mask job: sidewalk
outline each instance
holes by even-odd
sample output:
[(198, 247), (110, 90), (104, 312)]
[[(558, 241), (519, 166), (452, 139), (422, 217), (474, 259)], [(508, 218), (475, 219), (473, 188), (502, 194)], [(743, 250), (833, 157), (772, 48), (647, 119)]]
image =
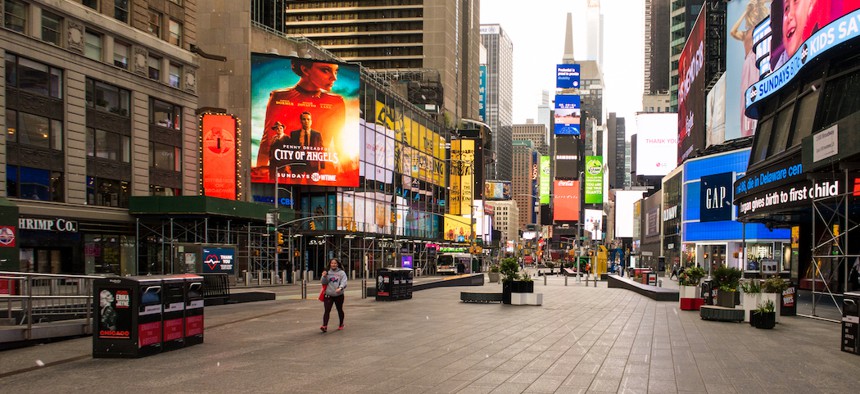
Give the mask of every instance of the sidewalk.
[[(535, 291), (545, 294), (541, 308), (461, 303), (458, 295), (464, 288), (439, 288), (415, 292), (412, 301), (378, 302), (347, 294), (345, 331), (319, 332), (322, 302), (281, 300), (206, 308), (206, 343), (141, 359), (91, 359), (91, 339), (85, 338), (0, 353), (0, 387), (7, 393), (54, 392), (100, 393), (121, 390), (125, 393), (178, 392), (282, 392), (311, 393), (333, 390), (340, 392), (497, 392), (501, 393), (650, 392), (657, 393), (694, 392), (726, 393), (735, 392), (855, 392), (860, 369), (860, 356), (839, 351), (841, 325), (797, 317), (785, 317), (775, 330), (757, 330), (746, 324), (702, 321), (695, 312), (680, 311), (675, 302), (656, 302), (622, 289), (609, 289), (601, 282), (596, 288), (559, 277), (535, 280)], [(501, 285), (492, 283), (468, 291), (501, 291)]]

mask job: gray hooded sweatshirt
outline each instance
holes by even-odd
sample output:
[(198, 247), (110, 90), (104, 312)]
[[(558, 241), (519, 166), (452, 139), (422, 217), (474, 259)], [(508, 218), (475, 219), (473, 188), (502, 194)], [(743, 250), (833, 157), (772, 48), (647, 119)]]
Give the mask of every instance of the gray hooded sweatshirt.
[(343, 270), (339, 269), (331, 269), (327, 271), (327, 275), (322, 277), (321, 282), (324, 285), (328, 285), (326, 292), (326, 296), (333, 297), (345, 294), (343, 289), (340, 293), (336, 292), (337, 288), (345, 289), (347, 285), (347, 275)]

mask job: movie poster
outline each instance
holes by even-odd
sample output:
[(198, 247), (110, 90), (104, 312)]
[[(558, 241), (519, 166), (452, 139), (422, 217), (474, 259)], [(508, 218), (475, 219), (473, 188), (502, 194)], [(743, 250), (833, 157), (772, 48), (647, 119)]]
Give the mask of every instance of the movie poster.
[(252, 126), (251, 149), (251, 182), (274, 183), (276, 173), (280, 184), (288, 184), (356, 187), (359, 181), (359, 150), (362, 145), (359, 141), (359, 69), (357, 65), (267, 54), (251, 53), (251, 96)]
[(98, 330), (98, 337), (103, 339), (107, 338), (114, 339), (126, 339), (130, 338), (131, 324), (131, 309), (130, 289), (102, 289), (99, 293)]

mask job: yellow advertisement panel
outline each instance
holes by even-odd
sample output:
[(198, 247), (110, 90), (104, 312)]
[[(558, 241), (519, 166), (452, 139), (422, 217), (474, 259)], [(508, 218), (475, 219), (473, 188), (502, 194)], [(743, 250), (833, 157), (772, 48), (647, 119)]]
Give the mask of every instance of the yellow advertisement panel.
[(456, 215), (446, 214), (444, 217), (444, 239), (449, 241), (462, 242), (469, 242), (472, 233), (471, 228), (470, 219), (468, 218)]
[(471, 213), (472, 202), (475, 196), (473, 188), (474, 180), (475, 140), (462, 140), (460, 146), (459, 162), (452, 162), (452, 166), (458, 166), (457, 172), (460, 174), (460, 191), (461, 195), (460, 202), (460, 213), (464, 215)]
[(450, 180), (449, 199), (450, 197), (449, 208), (449, 213), (455, 215), (460, 215), (461, 201), (461, 195), (460, 176), (457, 171), (460, 167), (459, 165), (461, 154), (460, 155), (461, 140), (452, 140), (451, 145), (451, 155)]

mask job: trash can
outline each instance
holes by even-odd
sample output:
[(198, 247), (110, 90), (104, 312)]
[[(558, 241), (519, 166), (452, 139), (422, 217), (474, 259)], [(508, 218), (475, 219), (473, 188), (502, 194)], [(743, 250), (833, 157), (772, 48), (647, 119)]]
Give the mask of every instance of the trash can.
[(203, 284), (203, 277), (198, 275), (189, 274), (182, 275), (185, 281), (185, 318), (184, 329), (185, 345), (189, 346), (202, 343), (204, 342), (204, 307)]
[(860, 336), (860, 293), (856, 292), (845, 292), (843, 300), (842, 337), (841, 350), (849, 353), (860, 354), (860, 342), (858, 342), (858, 336)]
[(382, 268), (377, 271), (377, 286), (376, 301), (392, 301), (412, 298), (412, 289), (414, 278), (414, 273), (412, 269), (406, 268)]
[(184, 324), (185, 320), (185, 279), (177, 275), (175, 276), (166, 276), (162, 278), (163, 332), (163, 347), (164, 351), (177, 349), (185, 346)]
[(712, 286), (712, 282), (709, 280), (703, 280), (701, 283), (701, 296), (704, 300), (704, 305), (715, 305), (714, 299), (715, 295)]
[(93, 284), (93, 358), (136, 358), (158, 353), (162, 351), (162, 279), (153, 277), (115, 277), (96, 279)]
[(376, 301), (387, 301), (391, 300), (392, 284), (392, 274), (389, 268), (381, 268), (377, 270), (376, 279)]

